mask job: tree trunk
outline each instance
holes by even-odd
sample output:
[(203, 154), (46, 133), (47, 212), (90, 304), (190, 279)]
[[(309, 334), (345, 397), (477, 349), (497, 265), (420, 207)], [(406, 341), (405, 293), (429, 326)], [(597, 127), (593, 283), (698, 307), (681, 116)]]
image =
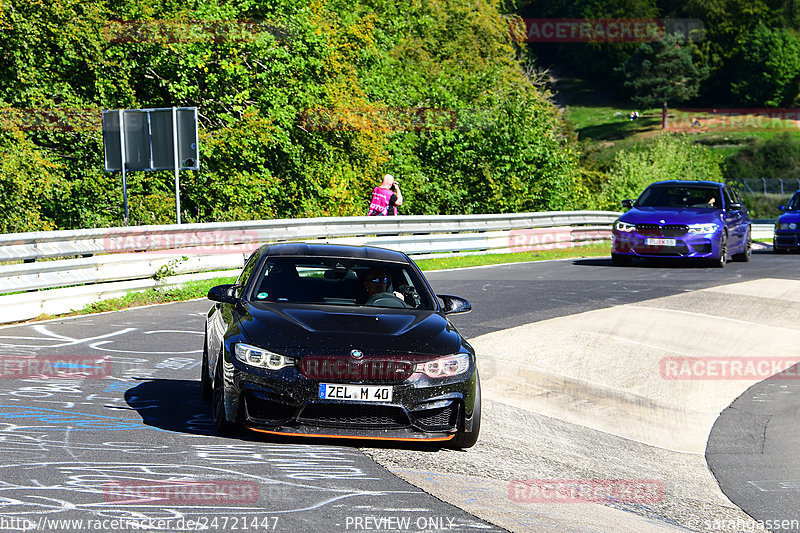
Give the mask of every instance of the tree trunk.
[(667, 129), (668, 125), (668, 109), (666, 100), (663, 104), (662, 109), (662, 129)]

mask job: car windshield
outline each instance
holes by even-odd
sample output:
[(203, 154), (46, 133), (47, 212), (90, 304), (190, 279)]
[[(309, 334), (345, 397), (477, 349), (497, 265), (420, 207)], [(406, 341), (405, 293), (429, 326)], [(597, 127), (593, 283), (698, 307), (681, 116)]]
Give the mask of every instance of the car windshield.
[(403, 264), (339, 258), (277, 257), (269, 259), (256, 281), (251, 297), (252, 302), (265, 302), (334, 305), (359, 305), (430, 310), (434, 309), (433, 300), (427, 287), (418, 274), (409, 265)]
[(648, 187), (637, 200), (636, 207), (655, 207), (722, 209), (720, 189), (715, 187), (702, 186), (660, 185)]
[(791, 199), (785, 209), (788, 211), (793, 211), (800, 210), (800, 193), (796, 193)]

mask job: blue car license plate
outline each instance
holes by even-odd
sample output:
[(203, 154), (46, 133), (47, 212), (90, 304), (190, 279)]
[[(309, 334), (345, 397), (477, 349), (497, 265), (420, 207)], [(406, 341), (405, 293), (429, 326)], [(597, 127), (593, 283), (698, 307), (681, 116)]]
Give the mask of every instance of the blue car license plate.
[(676, 239), (660, 238), (646, 238), (645, 244), (649, 246), (676, 246)]

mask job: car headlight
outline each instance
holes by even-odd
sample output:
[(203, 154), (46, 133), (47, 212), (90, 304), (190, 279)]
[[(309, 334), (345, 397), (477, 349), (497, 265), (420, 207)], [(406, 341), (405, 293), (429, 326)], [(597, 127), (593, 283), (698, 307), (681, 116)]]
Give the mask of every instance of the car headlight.
[(719, 225), (715, 223), (709, 223), (705, 224), (693, 224), (688, 226), (688, 230), (690, 234), (703, 234), (714, 233), (718, 229)]
[(797, 228), (797, 224), (795, 223), (778, 223), (780, 224), (776, 224), (777, 228), (777, 229), (786, 230), (793, 230)]
[(636, 227), (634, 224), (630, 224), (622, 221), (621, 220), (617, 220), (614, 225), (614, 228), (618, 230), (619, 231), (626, 232), (630, 232), (634, 231)]
[(235, 357), (242, 362), (249, 365), (270, 370), (279, 370), (285, 367), (295, 365), (296, 359), (250, 345), (242, 343), (236, 343), (234, 349)]
[(454, 376), (466, 372), (470, 366), (470, 355), (466, 353), (461, 353), (445, 357), (422, 363), (418, 363), (414, 371), (423, 373), (432, 378), (442, 378)]

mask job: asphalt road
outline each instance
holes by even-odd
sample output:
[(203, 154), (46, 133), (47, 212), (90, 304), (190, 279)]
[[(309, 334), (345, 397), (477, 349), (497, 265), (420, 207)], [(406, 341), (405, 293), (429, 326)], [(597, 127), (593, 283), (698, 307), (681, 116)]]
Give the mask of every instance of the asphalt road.
[(764, 278), (800, 279), (800, 261), (797, 256), (775, 256), (771, 252), (755, 251), (751, 263), (729, 263), (723, 270), (672, 262), (648, 263), (636, 263), (631, 267), (614, 267), (608, 258), (598, 258), (521, 264), (426, 273), (436, 292), (463, 296), (472, 303), (474, 312), (456, 316), (452, 319), (463, 335), (469, 338), (499, 330), (557, 317), (688, 292), (710, 287)]
[[(199, 368), (203, 318), (210, 303), (195, 301), (79, 318), (1, 328), (0, 335), (3, 363), (0, 384), (0, 436), (5, 454), (0, 466), (0, 530), (105, 531), (123, 529), (112, 520), (127, 519), (154, 530), (185, 531), (206, 527), (212, 530), (341, 531), (371, 530), (450, 531), (490, 531), (498, 529), (413, 487), (377, 465), (355, 447), (325, 441), (271, 440), (255, 436), (237, 439), (218, 438), (211, 429), (209, 406), (199, 400)], [(724, 270), (667, 264), (615, 268), (605, 259), (546, 262), (429, 273), (428, 277), (437, 292), (466, 296), (473, 304), (474, 313), (454, 317), (454, 322), (468, 338), (526, 323), (718, 285), (768, 277), (800, 278), (800, 262), (796, 257), (755, 254), (751, 264), (730, 264)], [(70, 356), (68, 363), (84, 375), (75, 379), (43, 379), (42, 367), (31, 366), (28, 357)]]
[[(398, 479), (353, 447), (325, 442), (311, 444), (295, 440), (269, 441), (254, 435), (237, 439), (216, 437), (211, 425), (209, 404), (200, 401), (199, 373), (204, 317), (210, 303), (197, 301), (0, 329), (3, 353), (0, 399), (0, 435), (4, 459), (0, 464), (0, 530), (28, 529), (64, 531), (125, 529), (115, 519), (129, 519), (127, 529), (140, 528), (169, 531), (214, 530), (284, 531), (409, 530), (494, 531), (498, 530)], [(62, 356), (74, 357), (61, 362), (84, 374), (80, 379), (42, 379), (48, 372), (41, 363)], [(36, 360), (24, 358), (35, 353)]]
[(796, 460), (800, 437), (798, 418), (800, 411), (800, 370), (796, 365), (785, 374), (786, 378), (775, 377), (754, 385), (722, 412), (710, 434), (706, 455), (708, 463), (726, 496), (755, 519), (774, 525), (766, 528), (778, 531), (800, 531), (800, 465)]

